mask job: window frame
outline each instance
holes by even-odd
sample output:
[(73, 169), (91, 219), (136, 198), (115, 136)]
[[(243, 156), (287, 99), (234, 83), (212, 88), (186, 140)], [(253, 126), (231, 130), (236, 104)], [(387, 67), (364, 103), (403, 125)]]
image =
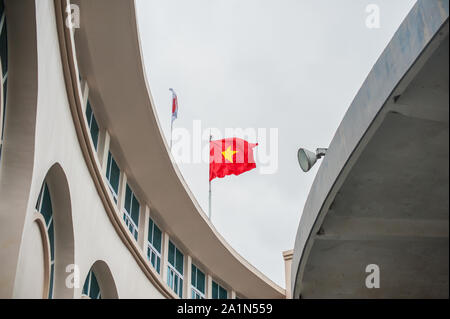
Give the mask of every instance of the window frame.
[[(128, 183), (127, 182), (125, 193), (125, 201), (122, 208), (123, 218), (124, 221), (128, 229), (131, 233), (135, 240), (138, 240), (138, 237), (139, 229), (138, 229), (140, 213), (141, 205), (139, 201), (131, 187), (130, 187)], [(134, 206), (134, 202), (135, 200), (138, 206), (138, 211), (137, 222), (134, 221), (132, 217)], [(130, 211), (129, 213), (126, 207), (126, 200), (128, 189), (130, 192)]]
[[(191, 284), (190, 282), (191, 290), (191, 299), (206, 299), (206, 295), (207, 277), (206, 273), (193, 263), (191, 265)], [(204, 277), (204, 286), (203, 288), (204, 292), (202, 293), (198, 287), (197, 288), (198, 280), (198, 272), (202, 273)], [(196, 271), (195, 276), (195, 280), (196, 284), (194, 285), (192, 282), (194, 277), (193, 270), (194, 267)]]
[[(102, 299), (101, 293), (101, 289), (96, 275), (95, 274), (91, 268), (86, 278), (85, 282), (83, 286), (82, 292), (82, 296), (89, 297), (87, 298), (94, 299)], [(94, 298), (89, 294), (91, 294), (92, 276), (94, 276), (96, 282), (98, 287), (98, 293), (96, 297)], [(85, 293), (85, 287), (86, 283), (88, 284), (87, 291), (87, 293)]]
[[(174, 263), (172, 264), (169, 259), (169, 255), (167, 261), (167, 265), (168, 269), (167, 276), (167, 285), (181, 298), (183, 298), (184, 270), (184, 260), (185, 256), (170, 239), (169, 241), (169, 248), (171, 244), (172, 245), (174, 246)], [(183, 263), (182, 261), (183, 269), (183, 274), (182, 274), (176, 269), (177, 257), (177, 251), (180, 251), (179, 252), (183, 258)], [(177, 282), (177, 287), (175, 287), (175, 282)]]
[[(160, 227), (156, 224), (152, 218), (149, 218), (149, 229), (147, 239), (147, 257), (150, 263), (157, 272), (159, 275), (161, 272), (162, 249), (162, 232)], [(155, 227), (159, 230), (160, 234), (160, 242), (161, 246), (159, 252), (157, 249), (154, 245)], [(148, 237), (150, 236), (150, 227), (152, 227), (152, 231), (151, 232), (152, 236), (152, 240), (150, 241)], [(152, 260), (152, 256), (155, 256), (155, 261), (153, 264)]]
[[(86, 115), (87, 124), (89, 129), (91, 140), (93, 144), (96, 151), (98, 151), (98, 147), (100, 134), (100, 128), (97, 121), (91, 104), (89, 99), (88, 97), (86, 104), (85, 117)], [(96, 130), (96, 139), (94, 139), (93, 130), (93, 124), (95, 124)], [(88, 113), (90, 113), (90, 117), (89, 115)]]
[[(212, 280), (212, 284), (211, 287), (212, 291), (211, 294), (211, 298), (216, 300), (225, 299), (229, 299), (229, 293), (228, 289), (227, 289), (218, 282), (216, 280)], [(217, 285), (217, 298), (214, 298), (214, 285)], [(220, 294), (221, 292), (221, 288), (226, 294), (226, 298), (222, 298)]]
[[(45, 229), (47, 233), (48, 241), (48, 246), (50, 250), (49, 254), (50, 262), (49, 266), (50, 268), (48, 294), (47, 298), (52, 300), (54, 295), (55, 269), (55, 251), (54, 230), (53, 205), (49, 188), (46, 181), (44, 181), (41, 187), (35, 207), (35, 212), (39, 214), (43, 217), (45, 224)], [(46, 198), (46, 194), (48, 194), (49, 201), (50, 205), (50, 216), (48, 222), (42, 210), (43, 208), (44, 199)]]
[[(105, 177), (106, 177), (107, 184), (109, 188), (114, 200), (117, 205), (118, 202), (118, 194), (120, 190), (120, 177), (122, 173), (122, 172), (113, 155), (111, 151), (109, 149), (108, 153), (106, 169)], [(119, 174), (119, 178), (117, 184), (117, 191), (115, 190), (113, 185), (112, 185), (110, 180), (113, 167), (112, 163), (114, 163), (118, 170)]]

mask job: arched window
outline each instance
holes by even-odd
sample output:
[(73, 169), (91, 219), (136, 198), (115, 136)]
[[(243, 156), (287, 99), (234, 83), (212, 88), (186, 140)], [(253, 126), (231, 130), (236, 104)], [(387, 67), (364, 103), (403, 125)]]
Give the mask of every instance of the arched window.
[(92, 269), (91, 269), (88, 274), (84, 284), (82, 294), (84, 297), (88, 297), (91, 299), (101, 299), (101, 292), (98, 281)]
[(46, 182), (44, 182), (41, 189), (36, 206), (36, 211), (42, 215), (45, 221), (46, 230), (48, 235), (50, 251), (50, 266), (49, 289), (48, 298), (53, 299), (54, 278), (55, 268), (54, 229), (53, 214), (52, 203), (50, 193)]
[(105, 262), (101, 260), (97, 260), (91, 267), (86, 277), (83, 287), (81, 297), (83, 299), (118, 299), (118, 294), (116, 285), (113, 276), (109, 267)]
[(1, 129), (0, 134), (0, 159), (2, 150), (4, 134), (4, 128), (6, 109), (6, 94), (7, 88), (8, 66), (8, 59), (7, 36), (7, 28), (4, 1), (0, 0), (0, 70), (0, 80), (1, 84), (0, 93), (1, 91), (0, 100), (0, 125)]

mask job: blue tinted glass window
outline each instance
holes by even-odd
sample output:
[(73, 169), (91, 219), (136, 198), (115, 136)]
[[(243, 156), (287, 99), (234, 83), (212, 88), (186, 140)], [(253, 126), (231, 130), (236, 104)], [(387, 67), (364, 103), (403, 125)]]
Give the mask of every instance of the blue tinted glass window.
[(91, 269), (88, 274), (84, 282), (82, 294), (92, 299), (101, 299), (101, 293), (98, 281), (97, 280), (96, 276), (92, 269)]
[(50, 275), (50, 279), (49, 290), (48, 299), (52, 299), (53, 297), (53, 292), (54, 276), (54, 264), (52, 264), (51, 267)]
[(223, 287), (219, 286), (219, 299), (227, 299), (228, 297), (228, 296), (227, 289), (226, 291)]
[(82, 293), (85, 295), (88, 295), (89, 291), (89, 284), (90, 276), (91, 272), (89, 272), (84, 284), (83, 287)]
[(97, 299), (100, 293), (100, 289), (95, 275), (91, 270), (91, 279), (90, 292), (89, 294), (90, 298), (95, 299)]
[(182, 298), (183, 286), (183, 279), (179, 279), (180, 284), (179, 282), (178, 296), (181, 298)]
[(110, 151), (108, 155), (107, 171), (106, 176), (108, 180), (111, 187), (117, 196), (118, 192), (120, 175), (120, 170), (114, 158), (111, 153)]
[(149, 223), (148, 240), (156, 250), (159, 253), (161, 253), (162, 239), (162, 233), (158, 226), (154, 223), (152, 219), (151, 220), (150, 218)]
[(228, 298), (228, 294), (227, 290), (220, 285), (214, 281), (212, 283), (212, 298), (215, 299), (226, 299)]
[(48, 235), (50, 243), (51, 260), (54, 260), (54, 226), (53, 219), (48, 227)]
[(218, 289), (218, 285), (217, 283), (213, 281), (212, 284), (212, 299), (217, 299), (219, 298)]
[(133, 193), (132, 206), (131, 216), (135, 224), (138, 225), (139, 223), (139, 217), (140, 205)]
[(6, 18), (5, 20), (1, 31), (0, 40), (0, 56), (2, 63), (2, 74), (4, 77), (7, 72), (8, 60), (7, 35), (7, 31)]
[(168, 267), (167, 278), (167, 283), (170, 287), (172, 286), (172, 282), (173, 274), (170, 270), (170, 267)]
[(54, 246), (55, 248), (54, 237), (54, 224), (52, 216), (52, 206), (50, 193), (48, 188), (47, 183), (44, 182), (41, 189), (36, 205), (36, 209), (43, 217), (45, 221), (49, 243), (50, 251), (50, 263), (51, 270), (50, 275), (49, 292), (48, 297), (50, 300), (53, 296), (54, 272), (54, 267), (55, 253)]
[(125, 200), (124, 207), (127, 212), (130, 212), (131, 204), (131, 194), (132, 194), (131, 190), (127, 184), (126, 189)]
[(156, 269), (159, 274), (160, 272), (160, 258), (158, 258), (156, 262)]
[(111, 162), (112, 156), (110, 152), (109, 152), (108, 156), (107, 165), (106, 175), (109, 181), (110, 172), (111, 168), (111, 164), (112, 160)]
[(175, 280), (174, 283), (174, 288), (175, 292), (179, 293), (178, 292), (178, 280)]
[(124, 207), (128, 214), (131, 218), (137, 227), (139, 223), (139, 217), (140, 205), (131, 189), (127, 183), (126, 190), (126, 191)]
[(43, 193), (44, 192), (45, 184), (46, 183), (44, 183), (41, 188), (38, 198), (35, 208), (38, 211), (40, 211), (40, 207)]
[(154, 223), (152, 219), (150, 219), (149, 222), (148, 239), (149, 242), (153, 244), (153, 227)]
[[(8, 78), (6, 78), (4, 79), (3, 88), (3, 117), (1, 125), (2, 125), (2, 130), (4, 130), (6, 114), (6, 108), (7, 90), (7, 86)], [(3, 131), (2, 133), (2, 138), (3, 136)]]
[(120, 176), (120, 170), (114, 158), (112, 158), (111, 169), (111, 184), (116, 193), (118, 193), (119, 182)]
[(195, 288), (196, 286), (197, 279), (196, 276), (197, 268), (192, 264), (191, 277), (191, 283)]
[(204, 294), (205, 292), (205, 274), (193, 264), (192, 263), (191, 280), (191, 284), (199, 291)]
[(184, 257), (182, 253), (177, 249), (176, 250), (176, 256), (175, 267), (178, 272), (182, 275), (183, 275), (183, 267)]
[(93, 143), (96, 150), (97, 150), (99, 132), (99, 128), (89, 100), (88, 100), (86, 108), (86, 116), (89, 128), (90, 128), (90, 132)]
[(197, 270), (197, 286), (196, 286), (198, 290), (204, 294), (205, 292), (206, 281), (205, 278), (205, 274), (199, 270)]
[(168, 257), (168, 261), (173, 267), (175, 263), (175, 247), (171, 241), (169, 242)]
[(52, 216), (52, 205), (49, 191), (47, 186), (45, 183), (44, 189), (41, 207), (40, 213), (43, 215), (46, 223), (48, 225)]
[(2, 17), (4, 12), (4, 5), (3, 0), (0, 0), (0, 17)]
[(161, 231), (155, 223), (154, 227), (153, 242), (152, 244), (156, 250), (160, 253), (161, 253), (162, 243), (162, 233)]
[(6, 107), (7, 89), (7, 84), (8, 80), (7, 77), (4, 81), (3, 88), (3, 116), (1, 126), (2, 128), (1, 137), (3, 140), (5, 122), (6, 114)]
[(86, 115), (86, 116), (88, 123), (90, 123), (92, 115), (92, 110), (89, 100), (87, 101), (86, 112), (85, 111)]

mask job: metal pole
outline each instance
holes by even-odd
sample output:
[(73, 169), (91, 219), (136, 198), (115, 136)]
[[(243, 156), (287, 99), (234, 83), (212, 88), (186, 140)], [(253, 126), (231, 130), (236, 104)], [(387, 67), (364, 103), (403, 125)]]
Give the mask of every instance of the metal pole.
[(173, 127), (173, 119), (171, 116), (171, 122), (170, 137), (170, 151), (172, 148), (172, 143)]
[(212, 215), (211, 206), (211, 181), (209, 181), (209, 218), (211, 221), (211, 213)]

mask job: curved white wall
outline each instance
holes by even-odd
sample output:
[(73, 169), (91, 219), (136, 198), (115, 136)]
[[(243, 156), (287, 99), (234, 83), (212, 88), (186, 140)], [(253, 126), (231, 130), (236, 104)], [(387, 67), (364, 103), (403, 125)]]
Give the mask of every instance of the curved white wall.
[[(29, 297), (29, 287), (33, 286), (35, 290), (39, 290), (40, 277), (30, 283), (23, 270), (36, 267), (37, 270), (44, 266), (35, 263), (41, 257), (38, 250), (31, 253), (32, 248), (30, 244), (37, 236), (36, 231), (27, 231), (34, 229), (33, 222), (34, 207), (42, 184), (49, 170), (55, 163), (59, 163), (67, 177), (71, 197), (75, 253), (75, 263), (80, 268), (80, 283), (73, 293), (74, 298), (81, 297), (82, 284), (93, 264), (99, 259), (103, 260), (109, 267), (121, 298), (162, 298), (161, 294), (150, 282), (142, 272), (135, 259), (119, 238), (106, 213), (85, 163), (77, 138), (67, 98), (60, 55), (53, 0), (36, 0), (38, 64), (38, 96), (35, 137), (35, 150), (31, 189), (28, 204), (19, 262), (14, 292), (14, 297)], [(63, 276), (57, 276), (55, 280), (66, 280)], [(37, 296), (34, 290), (32, 296)], [(60, 297), (56, 292), (55, 297)]]
[[(151, 169), (159, 172), (159, 182), (177, 191), (173, 199), (160, 196), (161, 188), (152, 181), (150, 190), (136, 178), (136, 165), (122, 166), (124, 180), (137, 188), (145, 188), (146, 195), (141, 192), (140, 235), (136, 243), (128, 233), (121, 214), (109, 196), (104, 174), (105, 163), (100, 153), (109, 149), (105, 142), (110, 137), (102, 126), (112, 124), (100, 120), (102, 151), (96, 153), (88, 136), (84, 115), (78, 107), (83, 103), (77, 76), (77, 62), (72, 47), (75, 42), (61, 21), (63, 11), (69, 0), (6, 0), (8, 12), (8, 33), (11, 57), (8, 90), (8, 104), (10, 111), (6, 118), (4, 151), (0, 168), (0, 281), (0, 298), (45, 298), (50, 276), (48, 234), (37, 227), (36, 220), (40, 216), (35, 208), (42, 185), (47, 182), (52, 203), (54, 230), (55, 255), (54, 298), (80, 298), (86, 277), (91, 269), (95, 272), (104, 298), (178, 298), (166, 284), (168, 240), (175, 242), (184, 253), (184, 275), (183, 298), (190, 298), (190, 266), (193, 262), (205, 272), (209, 294), (213, 280), (223, 284), (229, 296), (275, 298), (284, 298), (284, 290), (265, 277), (235, 252), (208, 222), (174, 166), (160, 133), (157, 119), (153, 112), (151, 98), (143, 76), (130, 85), (140, 87), (139, 96), (143, 103), (136, 103), (133, 116), (141, 116), (150, 122), (142, 122), (152, 134), (152, 142), (158, 146)], [(162, 203), (151, 215), (163, 230), (163, 248), (160, 275), (153, 270), (146, 256), (146, 225), (156, 200)], [(135, 25), (122, 30), (122, 36), (132, 40), (127, 51), (133, 59), (126, 65), (143, 74), (141, 61), (134, 58), (140, 51)], [(134, 2), (130, 0), (96, 3), (113, 6), (111, 20), (126, 13), (124, 25), (134, 18)], [(126, 153), (129, 158), (122, 158), (122, 163), (135, 161), (153, 150), (139, 148), (139, 154)], [(105, 27), (101, 16), (90, 20), (91, 27)], [(112, 152), (120, 144), (118, 136), (111, 135)], [(108, 97), (117, 96), (118, 90), (108, 90)], [(78, 281), (72, 286), (74, 268)], [(104, 81), (100, 75), (95, 79), (90, 80)], [(96, 10), (87, 12), (96, 17)], [(94, 2), (87, 1), (88, 10)], [(89, 55), (89, 46), (83, 53)], [(130, 10), (123, 13), (122, 6)], [(120, 117), (114, 124), (123, 122)]]

